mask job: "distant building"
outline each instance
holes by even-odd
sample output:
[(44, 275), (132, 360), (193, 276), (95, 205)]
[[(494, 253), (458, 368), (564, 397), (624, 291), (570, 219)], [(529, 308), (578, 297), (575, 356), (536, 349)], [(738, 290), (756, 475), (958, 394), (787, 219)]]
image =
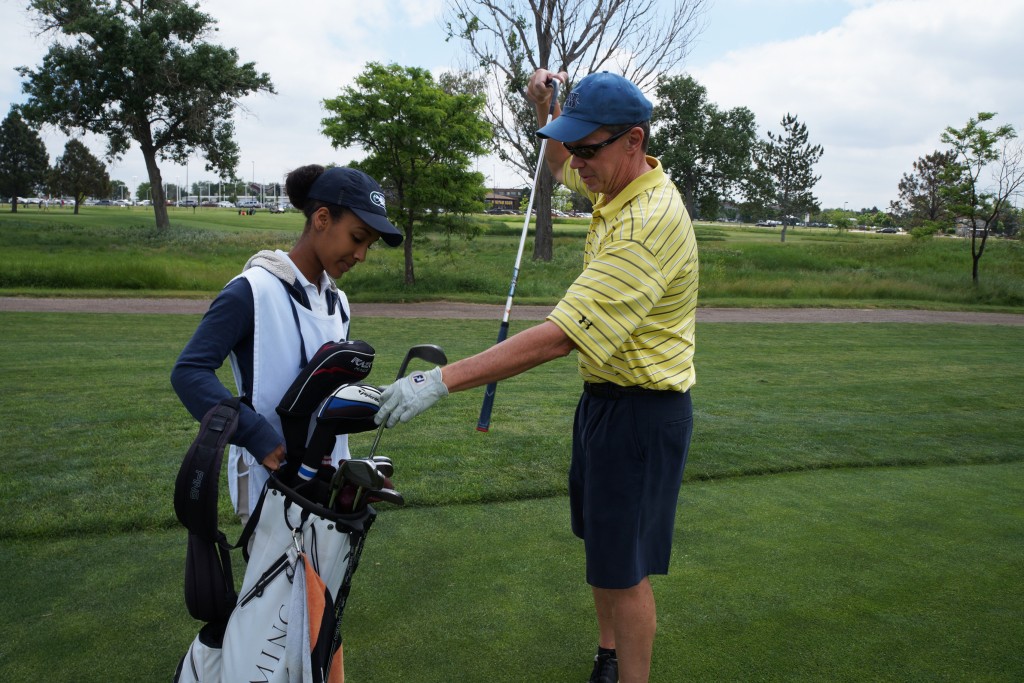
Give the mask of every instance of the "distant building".
[(523, 197), (530, 191), (526, 188), (494, 188), (485, 195), (485, 203), (488, 209), (507, 209), (518, 211), (520, 207)]

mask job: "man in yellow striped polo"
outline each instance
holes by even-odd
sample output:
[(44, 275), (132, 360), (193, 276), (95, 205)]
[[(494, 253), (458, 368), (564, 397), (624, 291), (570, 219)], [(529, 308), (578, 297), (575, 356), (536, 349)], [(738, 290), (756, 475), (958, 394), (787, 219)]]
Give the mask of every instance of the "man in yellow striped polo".
[[(409, 375), (384, 390), (377, 419), (390, 427), (409, 420), (449, 393), (500, 381), (577, 350), (579, 371), (585, 384), (575, 415), (569, 486), (572, 529), (585, 545), (588, 582), (592, 588), (597, 616), (599, 644), (590, 679), (591, 683), (636, 683), (648, 681), (656, 621), (655, 603), (649, 575), (667, 573), (678, 497), (692, 431), (692, 408), (689, 391), (695, 380), (693, 363), (698, 281), (697, 251), (692, 225), (680, 195), (655, 158), (646, 155), (652, 106), (635, 85), (618, 75), (602, 72), (584, 77), (566, 97), (565, 106), (537, 134), (563, 144), (546, 145), (546, 163), (557, 180), (592, 200), (594, 210), (585, 250), (584, 269), (546, 320), (476, 355), (441, 368)], [(568, 74), (537, 70), (526, 89), (542, 124), (546, 123), (554, 78), (564, 83)]]

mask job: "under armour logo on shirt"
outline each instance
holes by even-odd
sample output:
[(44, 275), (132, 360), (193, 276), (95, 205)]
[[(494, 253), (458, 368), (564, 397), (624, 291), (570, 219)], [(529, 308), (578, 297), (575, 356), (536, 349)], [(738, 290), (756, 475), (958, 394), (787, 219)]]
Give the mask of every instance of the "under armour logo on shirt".
[(584, 327), (589, 330), (593, 326), (593, 322), (588, 320), (585, 316), (582, 316), (578, 323)]

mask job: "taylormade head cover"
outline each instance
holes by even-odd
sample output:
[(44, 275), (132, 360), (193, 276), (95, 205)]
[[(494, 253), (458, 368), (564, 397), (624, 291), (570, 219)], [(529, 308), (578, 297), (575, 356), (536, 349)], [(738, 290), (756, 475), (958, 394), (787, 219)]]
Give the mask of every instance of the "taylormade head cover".
[(318, 412), (316, 420), (318, 424), (334, 425), (333, 434), (348, 434), (371, 430), (377, 427), (373, 419), (380, 407), (381, 391), (377, 387), (367, 384), (355, 383), (343, 385), (324, 401)]

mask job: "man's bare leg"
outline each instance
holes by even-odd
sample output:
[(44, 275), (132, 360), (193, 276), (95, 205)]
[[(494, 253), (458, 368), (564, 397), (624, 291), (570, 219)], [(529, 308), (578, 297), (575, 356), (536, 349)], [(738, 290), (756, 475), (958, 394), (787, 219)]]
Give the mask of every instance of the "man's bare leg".
[(604, 589), (592, 587), (599, 626), (600, 647), (615, 648), (618, 659), (620, 683), (647, 683), (649, 676), (650, 664), (656, 625), (656, 608), (652, 589), (648, 578), (644, 578), (638, 585), (627, 589)]

